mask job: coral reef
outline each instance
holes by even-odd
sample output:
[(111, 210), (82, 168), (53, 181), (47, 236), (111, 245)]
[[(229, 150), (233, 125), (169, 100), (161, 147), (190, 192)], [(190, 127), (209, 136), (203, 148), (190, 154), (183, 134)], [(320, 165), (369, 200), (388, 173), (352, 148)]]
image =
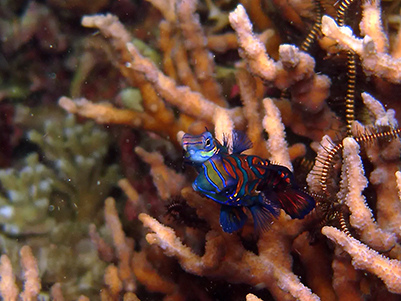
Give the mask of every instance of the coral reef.
[(48, 210), (50, 203), (50, 195), (52, 191), (55, 175), (52, 170), (38, 162), (38, 154), (31, 154), (26, 159), (26, 165), (20, 172), (13, 169), (1, 170), (0, 175), (0, 179), (3, 189), (6, 190), (6, 195), (0, 197), (0, 209), (3, 228), (3, 232), (9, 235), (22, 235), (47, 233), (54, 227), (55, 223), (54, 219), (47, 215)]
[[(42, 130), (31, 130), (28, 134), (29, 140), (39, 146), (44, 159), (40, 162), (38, 153), (31, 153), (25, 159), (25, 163), (21, 170), (11, 168), (0, 171), (0, 177), (4, 194), (1, 198), (0, 208), (2, 219), (1, 248), (3, 253), (14, 254), (25, 244), (30, 245), (38, 258), (43, 284), (52, 283), (57, 279), (66, 279), (64, 287), (69, 298), (76, 296), (78, 289), (90, 292), (94, 283), (101, 283), (102, 277), (92, 275), (95, 270), (103, 271), (106, 265), (99, 260), (96, 264), (97, 254), (96, 249), (90, 245), (88, 235), (88, 224), (99, 218), (98, 213), (103, 204), (103, 196), (108, 195), (118, 178), (118, 166), (104, 163), (111, 140), (108, 134), (90, 121), (83, 124), (77, 123), (75, 116), (69, 115), (63, 120), (52, 120), (48, 118)], [(13, 254), (10, 258), (15, 264), (17, 257)], [(79, 254), (78, 260), (73, 257)]]
[(95, 212), (102, 206), (100, 200), (106, 196), (118, 178), (118, 166), (113, 164), (106, 165), (105, 158), (108, 152), (111, 141), (111, 137), (103, 130), (98, 127), (92, 122), (87, 122), (83, 124), (77, 123), (74, 115), (68, 115), (62, 122), (53, 120), (47, 120), (44, 125), (43, 132), (33, 130), (28, 133), (29, 140), (38, 145), (43, 153), (46, 161), (51, 161), (59, 181), (54, 184), (55, 189), (62, 191), (64, 195), (67, 195), (69, 200), (64, 200), (64, 202), (74, 202), (75, 214), (79, 220), (88, 219), (92, 219), (96, 216)]
[[(0, 3), (0, 94), (4, 148), (0, 149), (0, 217), (0, 295), (6, 300), (49, 298), (57, 300), (360, 300), (397, 300), (401, 291), (401, 195), (399, 107), (401, 34), (398, 2), (373, 0), (313, 1), (226, 1), (222, 0), (74, 1), (52, 1), (45, 2)], [(291, 169), (303, 189), (309, 191), (318, 203), (315, 209), (302, 220), (292, 220), (283, 211), (266, 232), (255, 233), (251, 218), (241, 230), (230, 234), (223, 232), (219, 224), (219, 205), (193, 191), (191, 185), (196, 176), (189, 165), (183, 165), (181, 139), (184, 133), (199, 134), (206, 128), (218, 139), (230, 141), (233, 128), (246, 132), (255, 146), (246, 152), (266, 158)]]

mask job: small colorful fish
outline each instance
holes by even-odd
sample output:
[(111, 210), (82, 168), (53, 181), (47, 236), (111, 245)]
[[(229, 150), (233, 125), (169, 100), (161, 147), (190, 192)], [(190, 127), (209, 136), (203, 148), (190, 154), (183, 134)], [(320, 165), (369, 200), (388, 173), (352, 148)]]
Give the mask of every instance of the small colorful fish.
[(293, 175), (289, 169), (283, 166), (271, 164), (269, 160), (256, 156), (240, 154), (253, 146), (251, 142), (243, 132), (233, 131), (233, 142), (231, 155), (228, 151), (227, 141), (220, 143), (215, 139), (210, 132), (205, 132), (200, 135), (185, 134), (182, 139), (182, 146), (185, 152), (184, 158), (196, 167), (199, 173), (192, 186), (194, 190), (221, 204), (220, 224), (225, 232), (231, 233), (243, 227), (248, 217), (243, 209), (247, 206), (253, 217), (256, 230), (266, 230), (274, 218), (279, 215), (279, 210), (282, 209), (293, 218), (302, 218), (314, 208), (315, 202), (311, 196), (299, 190), (295, 182)]

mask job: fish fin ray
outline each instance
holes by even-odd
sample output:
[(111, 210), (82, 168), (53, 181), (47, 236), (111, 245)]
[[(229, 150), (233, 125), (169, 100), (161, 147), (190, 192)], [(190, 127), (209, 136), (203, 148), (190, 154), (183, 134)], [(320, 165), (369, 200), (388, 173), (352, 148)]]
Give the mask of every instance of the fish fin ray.
[(233, 153), (235, 154), (239, 154), (248, 149), (250, 149), (253, 147), (253, 143), (251, 141), (245, 133), (241, 131), (234, 130), (233, 133)]
[(243, 207), (236, 207), (223, 205), (221, 206), (220, 217), (220, 224), (224, 232), (231, 233), (238, 230), (243, 227), (248, 217), (247, 216), (244, 212), (242, 208)]
[[(241, 131), (233, 130), (232, 135), (232, 143), (233, 141), (232, 149), (232, 153), (235, 154), (239, 154), (248, 149), (252, 148), (253, 145), (251, 141), (245, 133)], [(223, 136), (223, 146), (228, 149), (228, 138), (227, 136)]]
[(268, 230), (273, 219), (279, 217), (279, 207), (274, 201), (267, 198), (264, 194), (260, 194), (259, 202), (254, 205), (249, 207), (254, 220), (254, 224), (255, 228), (258, 232), (263, 232)]
[(283, 210), (293, 218), (301, 219), (307, 215), (310, 211), (312, 211), (315, 206), (315, 201), (313, 197), (304, 192), (297, 189), (291, 189), (281, 192), (277, 192), (277, 198)]

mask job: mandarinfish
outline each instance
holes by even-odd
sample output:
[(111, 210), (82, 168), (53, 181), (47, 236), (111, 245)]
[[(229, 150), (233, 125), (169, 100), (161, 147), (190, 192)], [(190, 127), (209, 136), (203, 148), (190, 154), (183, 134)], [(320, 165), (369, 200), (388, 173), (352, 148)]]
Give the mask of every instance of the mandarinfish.
[(253, 146), (251, 142), (243, 132), (234, 131), (232, 137), (233, 142), (232, 153), (228, 153), (227, 141), (220, 143), (213, 137), (211, 133), (206, 131), (200, 135), (185, 134), (182, 139), (182, 146), (185, 152), (184, 158), (196, 167), (199, 173), (192, 186), (194, 190), (221, 204), (220, 225), (225, 232), (231, 233), (242, 228), (248, 217), (244, 211), (244, 207), (249, 209), (253, 217), (255, 227), (258, 231), (268, 229), (273, 219), (279, 215), (279, 210), (282, 209), (293, 218), (302, 218), (316, 206), (313, 198), (299, 189), (295, 182), (292, 172), (287, 168), (281, 165), (271, 164), (269, 160), (256, 156), (240, 154)]

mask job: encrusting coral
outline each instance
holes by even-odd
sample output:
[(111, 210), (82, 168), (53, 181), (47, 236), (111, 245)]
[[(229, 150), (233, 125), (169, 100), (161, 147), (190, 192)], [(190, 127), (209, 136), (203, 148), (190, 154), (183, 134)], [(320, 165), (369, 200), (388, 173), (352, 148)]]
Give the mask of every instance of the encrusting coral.
[[(30, 131), (28, 136), (43, 156), (31, 155), (26, 158), (27, 166), (0, 172), (2, 187), (0, 213), (4, 218), (1, 240), (0, 293), (4, 299), (32, 298), (49, 293), (52, 299), (95, 298), (100, 289), (100, 300), (190, 300), (197, 296), (202, 300), (362, 300), (396, 300), (401, 292), (401, 207), (400, 144), (397, 117), (401, 112), (394, 96), (383, 105), (379, 100), (400, 88), (398, 59), (401, 49), (399, 35), (396, 42), (384, 31), (380, 1), (363, 0), (361, 4), (346, 0), (328, 4), (320, 1), (266, 1), (242, 1), (238, 6), (234, 1), (148, 0), (148, 15), (144, 16), (144, 24), (159, 22), (157, 44), (145, 35), (146, 47), (138, 47), (136, 31), (124, 17), (109, 13), (82, 17), (82, 25), (97, 30), (98, 34), (88, 38), (94, 46), (86, 48), (83, 59), (78, 60), (70, 97), (60, 96), (58, 103), (69, 114), (62, 124), (48, 122), (43, 128)], [(303, 219), (292, 219), (282, 211), (265, 232), (255, 232), (251, 218), (237, 233), (224, 233), (219, 223), (219, 205), (195, 192), (191, 186), (195, 177), (189, 164), (181, 168), (181, 140), (184, 133), (199, 134), (206, 128), (232, 148), (232, 130), (242, 130), (251, 138), (254, 147), (245, 153), (266, 158), (291, 170), (302, 188), (315, 197), (317, 207)], [(107, 92), (86, 92), (85, 83), (96, 66), (101, 61), (111, 79), (119, 79)], [(106, 156), (113, 141), (121, 159), (120, 168), (127, 178), (117, 182), (125, 197), (110, 189), (117, 181), (116, 161)], [(76, 274), (57, 266), (52, 270), (42, 262), (46, 258), (66, 263), (69, 256), (83, 267)], [(22, 294), (12, 268), (17, 269), (19, 248), (21, 252), (24, 288)], [(272, 7), (281, 8), (273, 13), (282, 15), (283, 31), (272, 16)], [(361, 19), (350, 22), (347, 13), (361, 11)], [(349, 54), (360, 60), (362, 68), (353, 68)], [(103, 130), (91, 121), (81, 123), (80, 117), (108, 126)], [(349, 73), (363, 71), (347, 81), (345, 67)], [(108, 7), (107, 1), (99, 1), (95, 7)], [(293, 28), (304, 40), (289, 34)], [(19, 244), (11, 238), (24, 234)], [(16, 48), (23, 40), (6, 45)], [(335, 101), (345, 99), (343, 108)], [(104, 220), (99, 210), (104, 203)], [(26, 192), (27, 180), (33, 188)], [(104, 101), (104, 95), (109, 95), (111, 101)], [(360, 31), (354, 28), (360, 20)]]

